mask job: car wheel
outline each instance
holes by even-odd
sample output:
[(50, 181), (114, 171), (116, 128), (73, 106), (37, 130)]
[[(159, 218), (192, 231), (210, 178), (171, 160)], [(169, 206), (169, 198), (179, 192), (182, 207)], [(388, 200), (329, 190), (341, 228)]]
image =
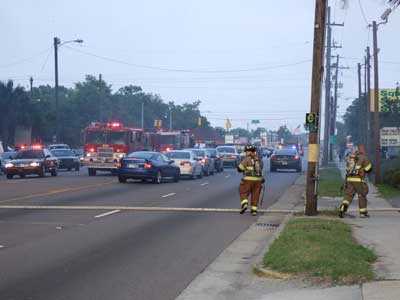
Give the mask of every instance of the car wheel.
[(45, 170), (44, 166), (42, 166), (38, 174), (40, 178), (41, 177), (44, 177), (45, 175)]
[(153, 180), (154, 183), (157, 184), (161, 184), (162, 182), (162, 176), (161, 171), (158, 171), (156, 176)]
[(13, 179), (13, 175), (12, 174), (8, 174), (6, 175), (7, 179)]
[(20, 178), (25, 178), (27, 176), (24, 174), (20, 174), (20, 176), (19, 174)]
[(209, 176), (210, 175), (210, 171), (208, 167), (207, 169), (204, 173), (205, 176)]
[(51, 176), (55, 177), (55, 176), (59, 175), (58, 174), (56, 169), (52, 169), (54, 170), (51, 170)]
[(270, 172), (276, 172), (276, 169), (273, 167), (271, 167), (270, 170)]
[(126, 183), (127, 182), (127, 178), (124, 177), (119, 175), (118, 177), (118, 181), (121, 183)]
[(88, 175), (91, 176), (96, 176), (96, 170), (92, 168), (88, 168)]
[(178, 171), (175, 176), (174, 178), (174, 182), (176, 183), (179, 182), (180, 178), (180, 171)]
[(70, 172), (71, 170), (71, 168), (68, 168), (67, 171)]
[(199, 179), (202, 179), (203, 177), (203, 170), (201, 170), (198, 176)]
[(75, 171), (78, 172), (80, 171), (80, 166), (78, 165), (76, 166), (75, 167)]

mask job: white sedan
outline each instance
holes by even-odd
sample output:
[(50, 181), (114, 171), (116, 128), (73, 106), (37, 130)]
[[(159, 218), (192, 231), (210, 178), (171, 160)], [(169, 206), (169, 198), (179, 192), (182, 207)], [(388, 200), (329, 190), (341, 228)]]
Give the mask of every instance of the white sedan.
[(175, 150), (165, 153), (165, 154), (169, 159), (173, 160), (175, 165), (179, 167), (181, 176), (188, 176), (193, 179), (197, 177), (198, 178), (202, 178), (203, 175), (201, 162), (196, 156), (194, 152), (189, 150)]

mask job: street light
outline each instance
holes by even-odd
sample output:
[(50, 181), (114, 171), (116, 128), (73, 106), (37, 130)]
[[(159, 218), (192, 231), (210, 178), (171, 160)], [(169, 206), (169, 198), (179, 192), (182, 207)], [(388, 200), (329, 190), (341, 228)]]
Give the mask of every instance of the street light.
[(61, 41), (58, 37), (54, 37), (53, 44), (54, 44), (54, 48), (55, 68), (55, 96), (56, 116), (56, 129), (55, 142), (59, 141), (59, 107), (58, 90), (58, 49), (59, 47), (68, 43), (83, 43), (83, 39), (78, 39), (61, 42)]

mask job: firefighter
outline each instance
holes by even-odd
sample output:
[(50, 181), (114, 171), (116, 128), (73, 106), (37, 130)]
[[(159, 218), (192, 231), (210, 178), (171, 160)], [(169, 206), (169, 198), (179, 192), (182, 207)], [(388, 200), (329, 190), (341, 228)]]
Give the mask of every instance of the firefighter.
[(247, 210), (249, 203), (249, 197), (251, 194), (251, 213), (253, 216), (257, 216), (258, 204), (259, 200), (263, 183), (264, 185), (265, 180), (262, 173), (263, 165), (262, 161), (257, 154), (256, 147), (252, 145), (247, 145), (244, 150), (245, 156), (237, 168), (239, 172), (243, 173), (243, 177), (239, 188), (241, 207), (240, 214), (242, 214)]
[(358, 194), (359, 205), (359, 209), (360, 217), (364, 218), (369, 217), (367, 209), (367, 202), (368, 186), (366, 182), (366, 174), (372, 172), (372, 165), (368, 158), (366, 157), (365, 153), (365, 149), (363, 145), (360, 145), (357, 150), (356, 150), (347, 157), (346, 166), (346, 179), (344, 189), (344, 198), (339, 208), (339, 217), (342, 219), (353, 199), (355, 194)]

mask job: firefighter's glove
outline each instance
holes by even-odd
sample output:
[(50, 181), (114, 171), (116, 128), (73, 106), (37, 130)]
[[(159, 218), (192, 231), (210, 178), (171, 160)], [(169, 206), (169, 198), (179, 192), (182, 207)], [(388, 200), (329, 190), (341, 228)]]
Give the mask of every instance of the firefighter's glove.
[(237, 165), (237, 170), (239, 173), (243, 173), (245, 171), (243, 170), (238, 166)]

